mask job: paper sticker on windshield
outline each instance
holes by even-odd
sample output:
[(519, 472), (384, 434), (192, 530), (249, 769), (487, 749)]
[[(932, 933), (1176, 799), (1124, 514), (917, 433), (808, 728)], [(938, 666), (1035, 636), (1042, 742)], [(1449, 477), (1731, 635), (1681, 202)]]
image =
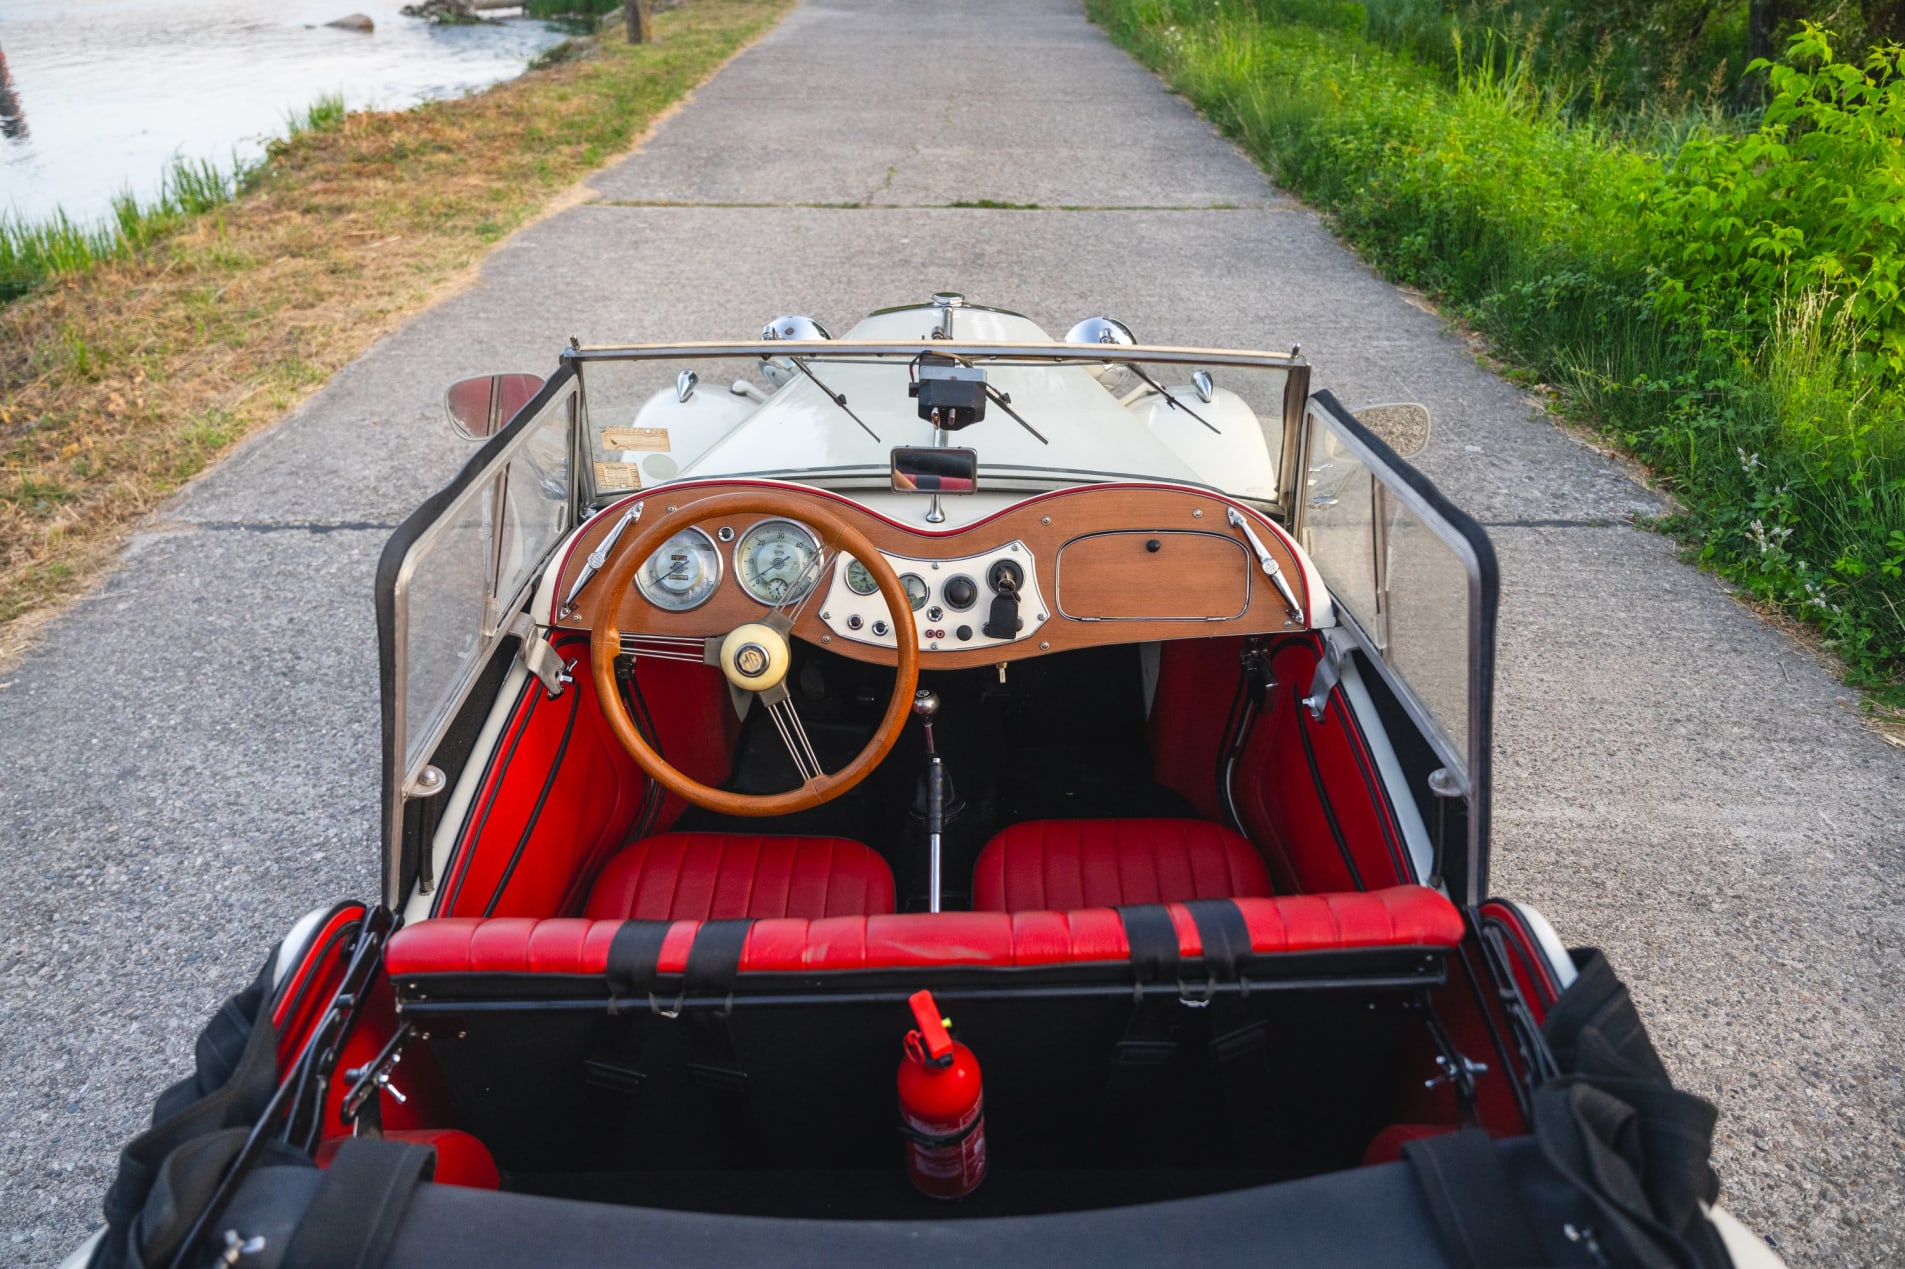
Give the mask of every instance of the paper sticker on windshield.
[(609, 492), (637, 490), (641, 488), (640, 469), (635, 463), (598, 462), (594, 464), (598, 491)]
[(667, 428), (607, 428), (600, 432), (603, 449), (627, 451), (668, 451), (671, 447)]

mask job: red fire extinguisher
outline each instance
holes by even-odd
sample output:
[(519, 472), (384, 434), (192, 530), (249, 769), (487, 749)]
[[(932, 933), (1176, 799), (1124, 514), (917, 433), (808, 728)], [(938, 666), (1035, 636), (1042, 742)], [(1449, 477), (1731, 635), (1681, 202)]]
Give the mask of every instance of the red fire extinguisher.
[(907, 1033), (897, 1079), (903, 1131), (908, 1143), (908, 1170), (916, 1187), (931, 1198), (958, 1199), (969, 1195), (983, 1181), (987, 1168), (981, 1071), (972, 1050), (952, 1039), (929, 990), (913, 994), (908, 1000), (919, 1028)]

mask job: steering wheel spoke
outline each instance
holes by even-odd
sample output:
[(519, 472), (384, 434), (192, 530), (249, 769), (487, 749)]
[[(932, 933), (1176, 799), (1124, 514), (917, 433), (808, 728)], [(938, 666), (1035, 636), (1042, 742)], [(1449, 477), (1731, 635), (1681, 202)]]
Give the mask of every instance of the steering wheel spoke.
[(722, 639), (639, 633), (624, 633), (619, 636), (620, 651), (637, 659), (664, 660), (703, 665), (718, 665)]
[(805, 731), (792, 697), (783, 683), (756, 694), (766, 709), (791, 757), (803, 784), (811, 784), (823, 779), (826, 773)]

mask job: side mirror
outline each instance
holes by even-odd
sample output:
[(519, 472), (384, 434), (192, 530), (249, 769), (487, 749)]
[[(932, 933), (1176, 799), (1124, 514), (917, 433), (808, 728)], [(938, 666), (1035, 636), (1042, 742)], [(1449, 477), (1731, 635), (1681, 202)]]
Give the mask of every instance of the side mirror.
[(1401, 458), (1408, 459), (1421, 452), (1428, 443), (1431, 426), (1431, 417), (1427, 406), (1415, 403), (1370, 405), (1352, 412), (1355, 419), (1387, 444)]
[(451, 427), (466, 439), (480, 440), (496, 434), (541, 390), (544, 381), (541, 376), (525, 373), (513, 373), (467, 378), (452, 384), (445, 394), (445, 408)]

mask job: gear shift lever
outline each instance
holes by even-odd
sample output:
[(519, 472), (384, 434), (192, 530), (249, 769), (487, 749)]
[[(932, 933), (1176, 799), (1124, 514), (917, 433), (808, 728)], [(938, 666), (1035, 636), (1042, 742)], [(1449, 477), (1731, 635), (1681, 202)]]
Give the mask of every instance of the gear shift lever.
[(921, 719), (927, 755), (926, 784), (926, 826), (929, 848), (929, 912), (941, 912), (942, 843), (944, 822), (945, 781), (943, 765), (937, 752), (933, 730), (933, 721), (940, 704), (938, 696), (927, 688), (916, 691), (912, 707), (914, 714)]

